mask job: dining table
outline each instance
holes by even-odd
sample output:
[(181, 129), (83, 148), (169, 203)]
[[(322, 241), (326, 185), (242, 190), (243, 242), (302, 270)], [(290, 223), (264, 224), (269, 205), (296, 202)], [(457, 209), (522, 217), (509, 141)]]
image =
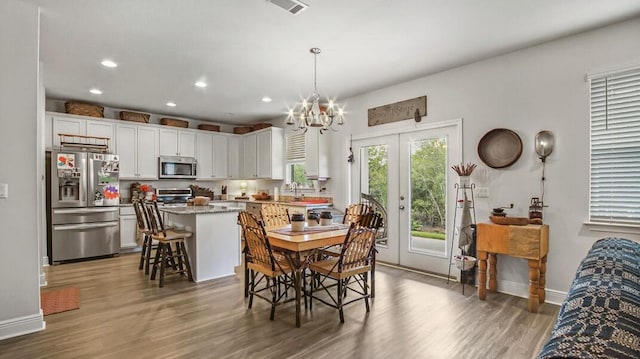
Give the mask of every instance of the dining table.
[(271, 247), (283, 252), (287, 258), (293, 270), (294, 287), (295, 291), (296, 321), (296, 327), (301, 327), (301, 302), (302, 294), (301, 289), (304, 271), (312, 260), (319, 249), (343, 243), (349, 230), (349, 226), (341, 224), (334, 224), (323, 226), (313, 226), (305, 227), (303, 231), (292, 231), (291, 225), (276, 227), (266, 227), (267, 235)]

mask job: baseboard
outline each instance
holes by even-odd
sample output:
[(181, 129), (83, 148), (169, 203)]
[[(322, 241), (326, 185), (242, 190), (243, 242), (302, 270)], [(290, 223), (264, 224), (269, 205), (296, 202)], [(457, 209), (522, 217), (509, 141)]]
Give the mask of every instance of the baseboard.
[(41, 273), (39, 277), (40, 281), (40, 287), (48, 286), (47, 285), (46, 277), (45, 273)]
[(45, 267), (49, 266), (49, 260), (48, 256), (44, 256), (42, 259), (43, 267)]
[[(529, 298), (529, 287), (528, 283), (526, 284), (507, 281), (497, 281), (498, 292), (525, 298)], [(559, 305), (563, 302), (568, 293), (555, 290), (545, 289), (545, 302), (547, 303)]]
[(0, 322), (0, 340), (6, 339), (31, 333), (44, 330), (46, 327), (46, 323), (43, 318), (42, 310), (37, 314), (6, 320)]

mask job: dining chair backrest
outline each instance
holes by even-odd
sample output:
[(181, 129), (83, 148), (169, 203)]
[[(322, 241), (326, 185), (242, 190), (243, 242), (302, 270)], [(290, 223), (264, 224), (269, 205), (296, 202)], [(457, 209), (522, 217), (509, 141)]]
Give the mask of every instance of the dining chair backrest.
[(267, 234), (261, 221), (257, 220), (253, 215), (245, 211), (239, 212), (238, 223), (241, 225), (245, 242), (245, 247), (248, 253), (247, 253), (251, 262), (257, 265), (275, 270), (277, 269), (275, 261), (271, 247), (269, 243)]
[(361, 217), (366, 214), (372, 212), (372, 208), (370, 205), (361, 203), (357, 203), (349, 205), (346, 209), (343, 219), (343, 224), (359, 223)]
[(149, 229), (153, 235), (157, 235), (161, 234), (165, 236), (167, 235), (165, 227), (162, 219), (162, 215), (160, 212), (156, 201), (151, 201), (143, 203), (146, 210), (149, 222)]
[(358, 225), (377, 230), (382, 227), (383, 227), (384, 223), (383, 216), (377, 212), (371, 211), (361, 216), (358, 222)]
[(268, 203), (261, 206), (261, 215), (263, 223), (265, 227), (269, 227), (284, 226), (291, 223), (288, 211), (288, 209), (284, 206), (277, 204)]
[(151, 233), (150, 229), (149, 220), (146, 208), (145, 209), (144, 200), (137, 199), (132, 202), (134, 210), (136, 215), (137, 227), (140, 232), (147, 233)]
[(354, 268), (366, 266), (370, 264), (371, 256), (370, 256), (375, 241), (376, 229), (353, 224), (352, 224), (348, 232), (342, 247), (340, 258), (338, 260), (338, 271), (341, 272), (349, 270)]
[(255, 216), (252, 214), (246, 211), (241, 211), (238, 215), (237, 224), (241, 226), (241, 230), (243, 230), (247, 227), (260, 227), (261, 225), (260, 220)]

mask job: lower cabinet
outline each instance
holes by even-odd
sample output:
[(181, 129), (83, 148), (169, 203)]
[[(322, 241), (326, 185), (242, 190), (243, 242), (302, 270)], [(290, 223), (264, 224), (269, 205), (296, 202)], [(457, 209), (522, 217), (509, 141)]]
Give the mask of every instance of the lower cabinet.
[(131, 249), (139, 246), (137, 242), (137, 222), (135, 212), (133, 207), (120, 207), (120, 249)]

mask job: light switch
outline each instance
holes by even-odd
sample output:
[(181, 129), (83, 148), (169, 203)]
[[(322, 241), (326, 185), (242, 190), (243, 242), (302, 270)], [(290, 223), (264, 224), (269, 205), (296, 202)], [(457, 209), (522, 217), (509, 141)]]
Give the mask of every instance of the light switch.
[(4, 183), (0, 183), (0, 198), (8, 198), (8, 184)]
[(475, 191), (476, 193), (476, 197), (479, 198), (488, 198), (489, 196), (489, 188), (487, 187), (477, 187)]

